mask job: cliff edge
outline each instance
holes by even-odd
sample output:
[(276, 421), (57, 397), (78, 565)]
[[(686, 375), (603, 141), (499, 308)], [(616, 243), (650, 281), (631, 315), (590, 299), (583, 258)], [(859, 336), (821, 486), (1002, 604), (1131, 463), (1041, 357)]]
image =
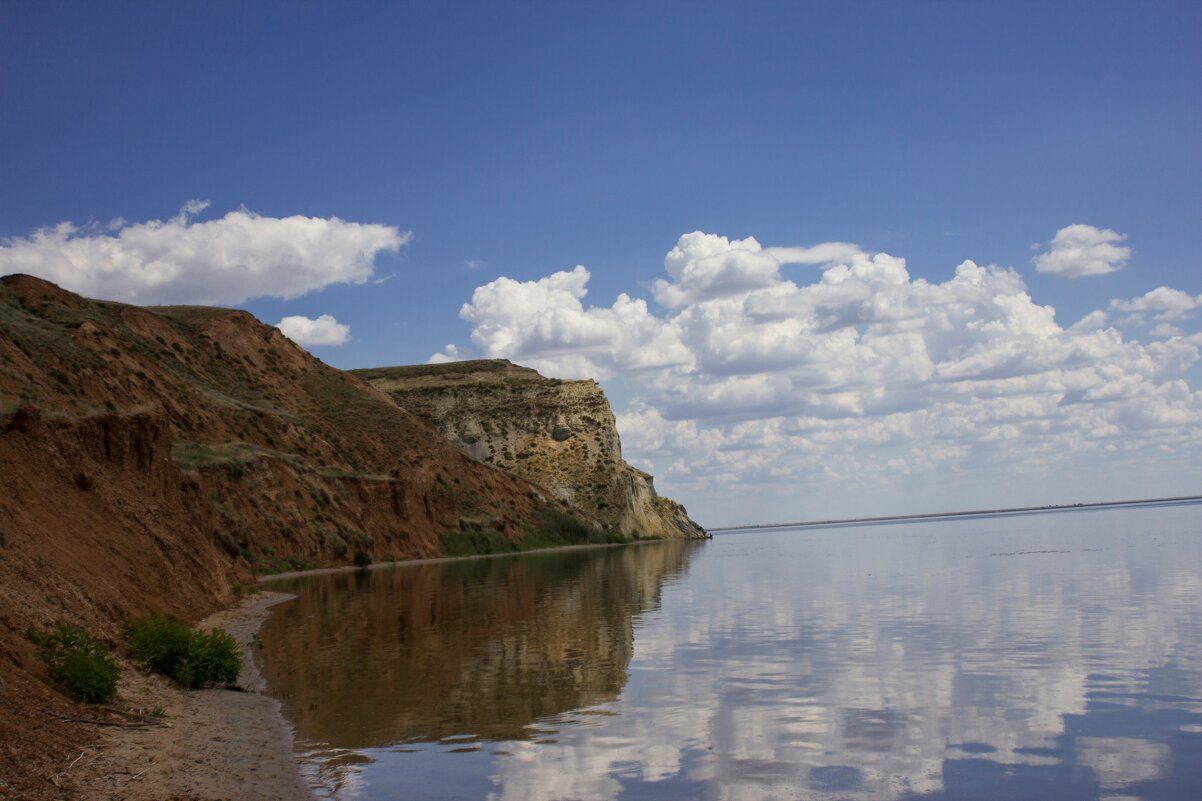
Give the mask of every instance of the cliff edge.
[(400, 407), (430, 421), (456, 446), (477, 461), (500, 468), (541, 487), (571, 507), (580, 516), (597, 522), (608, 531), (636, 538), (703, 538), (706, 532), (688, 517), (683, 506), (656, 493), (652, 476), (623, 462), (619, 437), (610, 404), (596, 381), (548, 379), (534, 370), (502, 360), (477, 360), (440, 364), (381, 368), (352, 371), (356, 376), (391, 396)]

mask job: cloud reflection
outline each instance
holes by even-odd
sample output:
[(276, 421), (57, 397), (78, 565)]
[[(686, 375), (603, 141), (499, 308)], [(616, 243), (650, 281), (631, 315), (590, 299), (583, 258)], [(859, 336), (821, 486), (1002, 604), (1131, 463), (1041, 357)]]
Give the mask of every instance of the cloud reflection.
[[(674, 571), (642, 563), (656, 557), (656, 546), (633, 549), (554, 584), (553, 596), (578, 601), (549, 609), (606, 632), (622, 676), (589, 686), (588, 671), (561, 674), (578, 683), (571, 694), (548, 688), (558, 705), (489, 729), (463, 729), (484, 741), (479, 752), (447, 754), (444, 723), (431, 722), (444, 691), (438, 683), (427, 700), (394, 699), (383, 738), (353, 746), (372, 761), (356, 766), (358, 787), (337, 793), (339, 798), (443, 798), (453, 782), (456, 797), (517, 801), (529, 799), (705, 799), (732, 801), (787, 799), (1190, 799), (1202, 780), (1202, 545), (1197, 538), (1202, 506), (1172, 509), (1096, 512), (804, 532), (753, 533), (720, 537), (693, 553), (683, 580), (668, 584), (657, 578)], [(566, 624), (532, 613), (517, 626), (475, 629), (470, 665), (481, 680), (446, 697), (481, 708), (500, 709), (485, 655), (541, 630), (561, 632)], [(588, 587), (626, 587), (613, 597), (631, 598), (635, 586), (646, 586), (655, 603), (596, 603)], [(510, 575), (484, 607), (518, 608), (506, 600), (526, 593)], [(508, 669), (546, 671), (549, 655)], [(506, 689), (535, 687), (544, 672), (527, 681), (511, 678)], [(405, 754), (388, 749), (398, 740), (409, 744)]]
[[(639, 782), (656, 784), (656, 798), (701, 797), (734, 801), (781, 798), (1099, 798), (1129, 794), (1145, 798), (1183, 798), (1167, 775), (1202, 781), (1202, 743), (1180, 727), (1202, 723), (1202, 706), (1186, 694), (1170, 701), (1157, 694), (1156, 670), (1172, 665), (1178, 688), (1201, 692), (1198, 546), (1186, 532), (1199, 518), (1196, 510), (1055, 515), (1025, 520), (834, 532), (758, 534), (718, 539), (695, 563), (688, 580), (666, 592), (662, 615), (637, 628), (632, 674), (607, 732), (623, 734), (604, 743), (590, 732), (563, 732), (555, 745), (533, 748), (521, 762), (496, 761), (491, 799), (644, 797), (648, 791), (604, 782), (637, 764)], [(1062, 542), (1061, 553), (1020, 553), (1050, 537)], [(1149, 716), (1152, 709), (1167, 705), (1182, 719), (1176, 723)], [(1112, 687), (1110, 699), (1096, 697), (1100, 683)], [(1153, 540), (1128, 528), (1142, 523)]]

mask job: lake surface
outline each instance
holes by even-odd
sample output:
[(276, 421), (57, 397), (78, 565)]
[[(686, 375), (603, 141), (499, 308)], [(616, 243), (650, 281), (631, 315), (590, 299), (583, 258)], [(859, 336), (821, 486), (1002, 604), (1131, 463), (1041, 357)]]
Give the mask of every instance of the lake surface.
[(299, 598), (280, 607), (262, 630), (265, 676), (291, 725), (308, 780), (328, 799), (731, 799), (1056, 799), (1202, 799), (1202, 505), (1183, 505), (825, 529), (746, 531), (699, 543), (677, 542), (399, 567), (313, 577), (290, 585)]

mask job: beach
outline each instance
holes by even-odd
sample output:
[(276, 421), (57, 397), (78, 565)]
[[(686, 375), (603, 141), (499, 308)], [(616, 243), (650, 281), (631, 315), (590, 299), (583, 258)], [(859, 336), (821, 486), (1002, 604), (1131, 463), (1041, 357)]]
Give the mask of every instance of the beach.
[[(239, 679), (242, 691), (226, 689), (184, 690), (163, 677), (127, 670), (120, 687), (121, 700), (156, 721), (151, 725), (109, 725), (100, 727), (96, 744), (82, 750), (78, 760), (62, 774), (63, 787), (71, 790), (71, 796), (105, 801), (123, 799), (130, 801), (219, 801), (311, 801), (312, 795), (301, 779), (293, 756), (290, 730), (280, 715), (278, 702), (264, 694), (264, 684), (253, 655), (254, 636), (274, 605), (290, 599), (287, 594), (265, 591), (249, 596), (235, 606), (212, 615), (200, 624), (202, 628), (220, 627), (231, 634), (243, 649), (244, 667)], [(162, 717), (153, 717), (161, 709)]]

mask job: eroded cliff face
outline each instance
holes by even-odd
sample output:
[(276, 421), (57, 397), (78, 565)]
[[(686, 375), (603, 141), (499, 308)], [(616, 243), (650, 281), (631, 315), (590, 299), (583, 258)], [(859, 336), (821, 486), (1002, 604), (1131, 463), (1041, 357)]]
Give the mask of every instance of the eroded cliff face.
[(607, 530), (634, 537), (703, 538), (706, 532), (688, 517), (683, 506), (656, 493), (652, 476), (624, 463), (613, 413), (601, 388), (594, 380), (572, 381), (545, 378), (533, 370), (502, 360), (479, 360), (436, 365), (422, 365), (353, 371), (356, 375), (391, 396), (399, 406), (434, 423), (447, 438), (474, 459), (506, 470), (548, 490), (554, 497), (570, 505), (580, 516), (599, 523)]
[(80, 751), (81, 728), (63, 721), (82, 715), (44, 680), (45, 669), (25, 631), (63, 622), (82, 626), (112, 645), (118, 644), (121, 619), (153, 612), (197, 620), (230, 599), (258, 573), (351, 563), (357, 550), (379, 561), (438, 555), (484, 531), (494, 542), (517, 548), (560, 504), (517, 476), (470, 459), (424, 421), (358, 379), (329, 367), (244, 311), (193, 307), (147, 309), (85, 299), (35, 277), (0, 277), (0, 664), (0, 787), (35, 801), (56, 788), (50, 781)]

